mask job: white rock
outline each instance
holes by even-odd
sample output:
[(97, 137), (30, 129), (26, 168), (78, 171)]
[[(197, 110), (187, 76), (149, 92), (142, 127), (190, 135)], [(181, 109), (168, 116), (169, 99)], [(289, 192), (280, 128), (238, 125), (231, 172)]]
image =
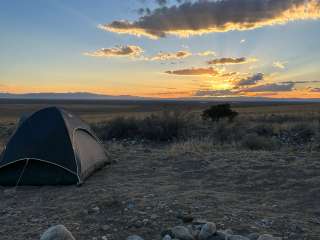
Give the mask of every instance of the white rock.
[(199, 240), (206, 240), (210, 238), (211, 236), (215, 234), (217, 229), (216, 228), (216, 227), (215, 223), (209, 222), (204, 225), (203, 226), (199, 234)]
[(75, 240), (75, 239), (71, 233), (65, 226), (61, 225), (58, 225), (51, 227), (44, 232), (40, 239), (41, 240)]
[(128, 237), (127, 240), (144, 240), (144, 239), (137, 235), (132, 235)]
[(171, 236), (167, 234), (167, 235), (164, 236), (162, 240), (172, 240)]

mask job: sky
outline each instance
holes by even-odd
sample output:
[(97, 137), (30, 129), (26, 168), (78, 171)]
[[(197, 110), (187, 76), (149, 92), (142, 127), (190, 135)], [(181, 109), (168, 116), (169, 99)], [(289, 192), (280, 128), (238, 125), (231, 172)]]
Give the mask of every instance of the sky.
[(320, 0), (128, 0), (124, 1), (114, 0), (5, 0), (0, 2), (0, 92), (20, 93), (41, 92), (88, 92), (112, 95), (127, 95), (166, 98), (193, 97), (237, 97), (245, 96), (281, 98), (320, 98)]

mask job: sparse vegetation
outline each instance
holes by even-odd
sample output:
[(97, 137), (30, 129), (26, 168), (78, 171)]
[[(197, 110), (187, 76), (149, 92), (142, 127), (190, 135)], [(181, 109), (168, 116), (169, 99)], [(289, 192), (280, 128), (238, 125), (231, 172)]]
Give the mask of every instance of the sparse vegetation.
[(118, 117), (111, 120), (105, 123), (100, 123), (93, 126), (99, 136), (104, 140), (124, 140), (128, 139), (133, 140), (144, 140), (160, 142), (176, 140), (182, 138), (187, 125), (187, 119), (185, 115), (180, 112), (170, 112), (166, 111), (159, 114), (152, 114), (141, 119), (142, 118), (127, 117), (129, 118), (122, 117)]
[[(206, 139), (206, 145), (211, 144), (212, 148), (216, 148), (222, 146), (240, 148), (250, 150), (262, 150), (273, 151), (281, 149), (283, 147), (287, 148), (302, 149), (302, 148), (315, 150), (319, 148), (318, 140), (320, 135), (319, 115), (314, 114), (304, 115), (290, 114), (246, 114), (237, 114), (238, 117), (230, 121), (228, 117), (224, 118), (220, 117), (218, 121), (202, 121), (203, 114), (195, 112), (192, 113), (172, 112), (165, 111), (160, 113), (155, 113), (138, 118), (132, 117), (117, 117), (108, 121), (92, 125), (99, 136), (105, 141), (133, 141), (139, 143), (147, 141), (156, 142), (179, 142), (183, 145), (185, 141), (193, 150), (198, 148), (194, 146), (199, 143), (199, 139)], [(228, 109), (232, 112), (230, 105), (223, 105)]]
[(252, 133), (248, 133), (250, 134), (245, 135), (242, 140), (241, 142), (241, 146), (246, 149), (251, 150), (275, 150), (279, 149), (279, 141), (272, 137), (260, 136), (256, 134)]
[[(246, 236), (248, 228), (260, 235), (266, 232), (288, 239), (319, 239), (320, 229), (314, 226), (319, 226), (318, 209), (319, 190), (320, 120), (320, 104), (289, 105), (259, 104), (253, 105), (235, 104), (231, 107), (240, 114), (231, 121), (226, 118), (215, 121), (202, 121), (202, 111), (209, 107), (209, 103), (197, 103), (196, 107), (192, 107), (192, 103), (170, 105), (159, 103), (155, 104), (145, 103), (113, 103), (109, 106), (103, 102), (86, 104), (74, 103), (64, 103), (64, 107), (90, 123), (105, 145), (113, 164), (104, 168), (88, 179), (82, 187), (67, 186), (35, 187), (1, 188), (1, 201), (0, 206), (3, 210), (2, 227), (2, 239), (39, 239), (39, 234), (48, 228), (48, 224), (63, 224), (69, 228), (77, 239), (110, 239), (124, 239), (134, 233), (142, 236), (146, 239), (159, 239), (159, 230), (181, 223), (181, 213), (191, 214), (197, 220), (203, 218), (233, 229)], [(20, 113), (35, 108), (34, 104), (19, 104), (8, 107), (5, 103), (0, 106), (0, 150), (16, 126)]]
[[(104, 141), (139, 143), (170, 143), (192, 146), (191, 149), (202, 149), (196, 144), (205, 145), (205, 149), (214, 148), (227, 148), (276, 151), (283, 149), (292, 149), (320, 151), (320, 104), (272, 104), (256, 105), (236, 104), (232, 105), (224, 104), (210, 107), (209, 103), (204, 105), (189, 103), (161, 103), (157, 104), (133, 103), (115, 105), (108, 102), (105, 104), (65, 105), (66, 109), (76, 113), (89, 122), (99, 137)], [(0, 120), (0, 145), (4, 146), (15, 127), (21, 112), (20, 104), (16, 110), (12, 105), (9, 112), (5, 112), (7, 108), (3, 108), (3, 116)], [(204, 112), (218, 108), (224, 109), (223, 114), (212, 118), (220, 120), (203, 120)], [(239, 114), (231, 114), (231, 122), (226, 113), (236, 112)], [(29, 104), (30, 111), (34, 110), (33, 104)], [(28, 112), (28, 108), (22, 112)]]
[(0, 151), (3, 144), (4, 145), (9, 138), (13, 132), (15, 128), (16, 127), (12, 124), (0, 124)]
[(207, 109), (203, 111), (202, 116), (203, 119), (206, 120), (210, 120), (214, 122), (217, 122), (222, 119), (227, 118), (231, 121), (239, 114), (237, 112), (232, 110), (230, 104), (217, 104), (219, 105), (214, 105)]

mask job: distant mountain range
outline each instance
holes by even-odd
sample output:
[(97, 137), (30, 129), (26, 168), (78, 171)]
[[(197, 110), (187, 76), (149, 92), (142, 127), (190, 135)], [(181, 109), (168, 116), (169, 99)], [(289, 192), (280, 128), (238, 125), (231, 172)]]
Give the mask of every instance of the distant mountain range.
[(126, 95), (108, 95), (98, 94), (87, 92), (80, 92), (58, 93), (52, 93), (48, 92), (44, 93), (26, 93), (22, 94), (6, 93), (0, 93), (0, 99), (31, 99), (38, 100), (36, 99), (53, 100), (146, 100), (160, 100), (167, 101), (165, 100), (174, 101), (200, 101), (207, 102), (211, 101), (222, 102), (320, 102), (320, 99), (316, 99), (288, 98), (277, 99), (273, 98), (261, 97), (194, 97), (172, 98), (165, 99), (159, 98), (152, 98), (136, 96)]
[(116, 96), (112, 95), (108, 95), (98, 94), (87, 92), (81, 92), (59, 93), (54, 93), (48, 92), (46, 93), (26, 93), (22, 94), (6, 93), (0, 93), (0, 99), (48, 99), (75, 100), (127, 100), (144, 100), (149, 99), (151, 98), (138, 97), (140, 96), (120, 95)]

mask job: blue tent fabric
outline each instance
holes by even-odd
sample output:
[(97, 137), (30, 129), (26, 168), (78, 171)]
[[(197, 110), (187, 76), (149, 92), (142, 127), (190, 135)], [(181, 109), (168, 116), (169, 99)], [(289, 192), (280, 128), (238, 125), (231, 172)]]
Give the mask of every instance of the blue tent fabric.
[(57, 107), (50, 107), (39, 110), (22, 121), (11, 138), (2, 154), (0, 162), (0, 185), (48, 185), (81, 183), (96, 170), (105, 165), (108, 161), (104, 148), (95, 135), (89, 126), (73, 114)]

